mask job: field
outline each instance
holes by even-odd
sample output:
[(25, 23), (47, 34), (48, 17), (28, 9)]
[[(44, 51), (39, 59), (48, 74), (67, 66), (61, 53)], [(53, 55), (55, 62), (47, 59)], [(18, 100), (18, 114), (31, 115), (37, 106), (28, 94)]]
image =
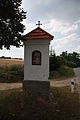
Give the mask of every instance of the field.
[(50, 98), (51, 99), (47, 100), (41, 96), (37, 95), (38, 94), (33, 95), (30, 90), (25, 91), (21, 91), (21, 89), (17, 89), (2, 91), (0, 91), (0, 120), (80, 120), (80, 109), (79, 94), (78, 94), (75, 89), (75, 93), (73, 95), (70, 91), (70, 89), (69, 87), (65, 87), (59, 88), (53, 87), (55, 88), (51, 88), (51, 93)]
[(14, 81), (14, 83), (18, 82), (22, 82), (22, 81), (24, 77), (24, 61), (23, 60), (9, 59), (10, 60), (6, 59), (0, 59), (0, 82), (3, 83), (13, 83)]
[(18, 65), (23, 65), (24, 63), (24, 61), (22, 60), (10, 59), (0, 59), (0, 66), (5, 66)]
[[(24, 77), (24, 61), (23, 60), (13, 59), (0, 59), (0, 82), (7, 83), (18, 82), (22, 82), (22, 81)], [(55, 72), (56, 71), (50, 72), (50, 76), (49, 79), (54, 80), (62, 80), (63, 78), (63, 80), (75, 77), (75, 76), (74, 72), (72, 68), (63, 67), (59, 68), (59, 70)]]
[[(50, 91), (50, 95), (49, 100), (47, 100), (43, 97), (37, 94), (33, 95), (30, 90), (24, 91), (23, 92), (22, 88), (9, 90), (4, 90), (0, 91), (0, 120), (80, 120), (80, 96), (78, 92), (77, 85), (75, 85), (75, 92), (73, 93), (71, 93), (71, 91), (70, 87), (51, 87)], [(20, 60), (10, 60), (0, 59), (0, 82), (8, 83), (13, 82), (22, 82), (24, 75), (24, 69), (23, 71), (24, 66), (24, 62)]]

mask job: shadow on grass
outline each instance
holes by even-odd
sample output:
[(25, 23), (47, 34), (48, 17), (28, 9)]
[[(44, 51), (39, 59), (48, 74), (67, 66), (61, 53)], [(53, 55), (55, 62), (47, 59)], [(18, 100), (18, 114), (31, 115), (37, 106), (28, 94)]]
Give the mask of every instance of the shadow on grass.
[[(73, 94), (70, 93), (70, 88), (68, 87), (65, 87), (61, 88), (51, 88), (50, 94), (51, 93), (52, 93), (50, 97), (53, 99), (47, 100), (43, 97), (37, 94), (33, 95), (30, 90), (25, 91), (21, 91), (20, 89), (11, 90), (3, 91), (0, 92), (0, 120), (75, 120), (80, 119), (80, 109), (79, 96), (77, 92), (75, 90), (75, 93)], [(53, 98), (52, 96), (53, 95)]]

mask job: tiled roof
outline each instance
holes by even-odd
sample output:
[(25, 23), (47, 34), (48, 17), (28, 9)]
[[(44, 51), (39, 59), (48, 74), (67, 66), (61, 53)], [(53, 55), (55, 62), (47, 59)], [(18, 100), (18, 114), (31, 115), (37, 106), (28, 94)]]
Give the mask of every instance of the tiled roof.
[(39, 27), (37, 27), (37, 28), (30, 32), (24, 36), (24, 40), (51, 40), (55, 37), (53, 36)]

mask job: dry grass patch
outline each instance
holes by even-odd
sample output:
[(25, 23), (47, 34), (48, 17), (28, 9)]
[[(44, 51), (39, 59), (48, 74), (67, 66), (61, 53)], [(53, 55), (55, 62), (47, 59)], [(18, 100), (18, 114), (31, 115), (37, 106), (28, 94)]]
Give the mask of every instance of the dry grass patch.
[(14, 83), (18, 82), (22, 82), (22, 81), (24, 77), (24, 66), (22, 65), (18, 65), (20, 64), (16, 65), (4, 66), (0, 66), (0, 83), (13, 83), (14, 81)]
[(80, 109), (79, 94), (77, 92), (77, 87), (75, 87), (75, 92), (73, 95), (70, 91), (70, 88), (68, 87), (64, 87), (60, 88), (51, 88), (51, 91), (54, 96), (50, 96), (50, 100), (47, 100), (41, 96), (35, 94), (34, 96), (30, 91), (31, 90), (23, 91), (21, 93), (20, 89), (17, 89), (5, 91), (0, 92), (0, 119), (3, 120), (80, 120)]
[(71, 93), (71, 88), (69, 87), (59, 87), (61, 88), (55, 87), (51, 89), (51, 92), (54, 93), (54, 96), (57, 107), (56, 111), (57, 117), (56, 115), (55, 120), (80, 120), (80, 98), (79, 100), (80, 96), (78, 93), (78, 89), (76, 88), (78, 88), (76, 84), (75, 86), (75, 90), (74, 93)]
[(5, 66), (18, 65), (24, 65), (24, 61), (22, 60), (10, 59), (0, 59), (0, 66)]

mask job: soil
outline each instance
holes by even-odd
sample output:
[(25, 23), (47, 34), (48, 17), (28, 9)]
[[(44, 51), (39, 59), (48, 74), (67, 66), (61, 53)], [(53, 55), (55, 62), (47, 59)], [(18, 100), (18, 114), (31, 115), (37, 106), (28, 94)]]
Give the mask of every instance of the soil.
[[(66, 79), (68, 80), (63, 80), (59, 81), (61, 80), (57, 81), (59, 80), (53, 81), (55, 80), (50, 80), (50, 86), (53, 87), (59, 87), (70, 86), (71, 84), (71, 80), (73, 79)], [(7, 90), (17, 88), (22, 88), (22, 83), (0, 83), (0, 90)], [(75, 84), (76, 82), (76, 78), (74, 78)]]
[(71, 80), (73, 79), (75, 84), (77, 83), (76, 78), (70, 78), (71, 79), (61, 80), (50, 80), (50, 86), (53, 87), (58, 87), (71, 86)]
[(22, 83), (0, 83), (0, 90), (7, 90), (17, 88), (22, 88)]

